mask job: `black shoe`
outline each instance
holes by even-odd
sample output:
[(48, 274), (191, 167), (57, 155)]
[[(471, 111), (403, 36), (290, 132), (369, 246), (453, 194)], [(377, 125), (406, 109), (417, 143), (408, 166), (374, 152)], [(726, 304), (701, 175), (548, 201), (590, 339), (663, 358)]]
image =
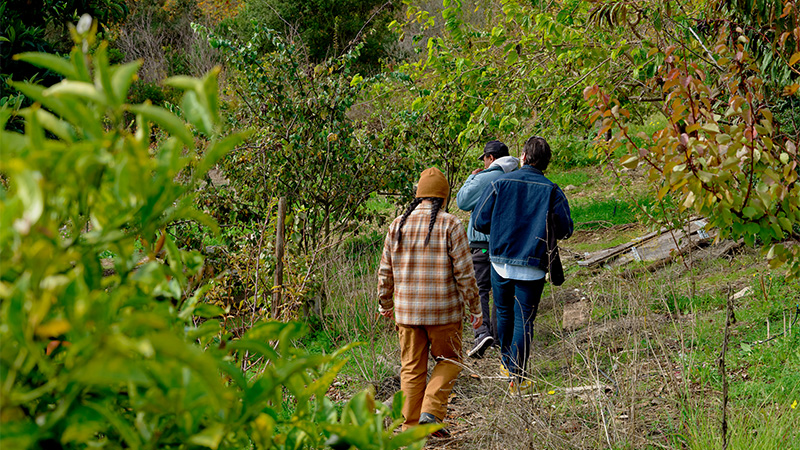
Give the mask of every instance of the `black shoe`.
[(490, 335), (485, 335), (478, 338), (477, 337), (475, 345), (468, 353), (469, 357), (478, 359), (482, 358), (486, 350), (491, 347), (494, 342), (494, 338)]
[[(424, 412), (422, 412), (420, 416), (419, 423), (421, 425), (427, 424), (431, 424), (444, 423), (432, 414)], [(450, 437), (450, 433), (448, 432), (446, 428), (442, 428), (434, 432), (430, 435), (437, 438), (446, 438)]]

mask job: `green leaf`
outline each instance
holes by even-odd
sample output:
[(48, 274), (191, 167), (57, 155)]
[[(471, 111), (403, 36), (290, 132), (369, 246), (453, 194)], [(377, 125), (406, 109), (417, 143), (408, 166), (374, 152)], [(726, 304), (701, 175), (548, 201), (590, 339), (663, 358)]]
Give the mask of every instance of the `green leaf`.
[(201, 303), (196, 305), (193, 312), (194, 316), (205, 318), (211, 318), (221, 316), (227, 312), (219, 306), (206, 303)]
[(269, 359), (273, 360), (279, 357), (278, 353), (269, 345), (264, 342), (247, 339), (238, 339), (228, 343), (227, 348), (233, 350), (245, 350), (253, 353), (262, 355)]
[(727, 134), (723, 134), (719, 133), (721, 134), (717, 134), (715, 138), (718, 143), (723, 145), (727, 144), (731, 142), (731, 137)]
[(174, 76), (165, 80), (163, 84), (185, 91), (196, 91), (201, 89), (202, 85), (202, 81), (196, 78), (187, 76)]
[(209, 448), (213, 450), (216, 450), (221, 442), (225, 435), (225, 427), (223, 423), (216, 422), (208, 426), (201, 432), (190, 437), (188, 441), (192, 444), (198, 445)]
[(129, 422), (118, 413), (116, 412), (115, 408), (110, 408), (109, 405), (103, 405), (92, 402), (88, 402), (84, 405), (94, 410), (104, 417), (109, 424), (118, 432), (127, 444), (128, 448), (141, 448), (142, 444), (138, 434), (135, 431), (129, 424)]
[(216, 363), (210, 355), (178, 338), (172, 334), (163, 332), (152, 335), (151, 342), (157, 354), (160, 358), (172, 359), (177, 363), (183, 364), (202, 380), (215, 408), (220, 407), (225, 401), (227, 391), (220, 378)]
[(636, 156), (630, 156), (623, 158), (621, 161), (621, 165), (626, 168), (629, 169), (633, 169), (637, 167), (638, 166), (639, 158)]
[(102, 92), (98, 91), (93, 84), (87, 82), (63, 80), (53, 86), (44, 90), (43, 95), (61, 97), (65, 96), (82, 98), (88, 100), (104, 105), (108, 104), (106, 97)]
[(403, 390), (396, 392), (393, 398), (392, 405), (392, 418), (396, 420), (397, 419), (403, 418), (402, 409), (403, 404), (406, 400)]
[(142, 59), (139, 59), (116, 67), (112, 69), (111, 82), (113, 94), (120, 102), (124, 102), (127, 97), (130, 87), (135, 79), (136, 78), (136, 74), (143, 63)]
[(221, 323), (217, 320), (205, 320), (199, 327), (191, 328), (186, 331), (187, 338), (191, 340), (203, 339), (217, 334), (222, 330)]
[(117, 107), (121, 104), (122, 100), (114, 94), (114, 90), (111, 81), (111, 76), (108, 59), (107, 49), (108, 45), (107, 41), (103, 41), (96, 50), (94, 56), (94, 64), (95, 86), (102, 86), (102, 89), (108, 102), (112, 106)]
[(329, 368), (318, 378), (308, 385), (301, 397), (306, 401), (313, 395), (320, 397), (324, 396), (340, 371), (348, 361), (347, 359), (342, 359)]
[(220, 141), (216, 140), (212, 143), (195, 169), (194, 176), (195, 180), (201, 179), (220, 159), (248, 136), (253, 133), (253, 130), (248, 130), (244, 132), (231, 134)]
[(70, 124), (62, 120), (45, 110), (40, 109), (35, 112), (39, 121), (43, 127), (61, 139), (71, 143), (77, 141), (77, 134), (75, 128)]
[(515, 64), (518, 60), (519, 56), (515, 49), (513, 49), (506, 53), (506, 65), (511, 66)]
[(419, 425), (395, 435), (392, 439), (392, 443), (397, 446), (398, 449), (423, 439), (439, 429), (444, 428), (445, 424), (426, 424), (424, 425)]
[(298, 339), (306, 334), (306, 328), (303, 324), (296, 322), (282, 322), (271, 320), (269, 321), (263, 321), (256, 324), (252, 327), (243, 335), (242, 339), (260, 340), (269, 341), (278, 340), (282, 338), (294, 339)]
[(181, 140), (186, 147), (190, 148), (194, 148), (194, 138), (189, 130), (180, 119), (166, 109), (148, 104), (130, 106), (131, 111), (142, 116), (146, 119), (164, 129), (174, 136)]
[(198, 92), (198, 95), (205, 94), (205, 103), (212, 118), (216, 120), (219, 116), (219, 106), (218, 83), (218, 76), (221, 71), (221, 66), (215, 66), (208, 72), (202, 80), (203, 86), (202, 92)]
[(41, 177), (40, 173), (28, 170), (23, 170), (15, 175), (13, 178), (17, 187), (17, 196), (21, 200), (24, 207), (22, 222), (15, 223), (15, 227), (23, 227), (19, 232), (26, 231), (22, 234), (27, 234), (28, 229), (39, 220), (44, 210), (44, 196), (40, 185)]
[(194, 125), (199, 131), (207, 136), (211, 136), (214, 128), (212, 119), (209, 112), (198, 100), (197, 94), (193, 91), (189, 91), (184, 94), (182, 105), (182, 110), (188, 122)]
[(27, 62), (36, 66), (47, 69), (62, 75), (67, 78), (76, 78), (77, 74), (74, 67), (69, 60), (59, 56), (51, 54), (34, 52), (26, 52), (15, 55), (13, 59)]

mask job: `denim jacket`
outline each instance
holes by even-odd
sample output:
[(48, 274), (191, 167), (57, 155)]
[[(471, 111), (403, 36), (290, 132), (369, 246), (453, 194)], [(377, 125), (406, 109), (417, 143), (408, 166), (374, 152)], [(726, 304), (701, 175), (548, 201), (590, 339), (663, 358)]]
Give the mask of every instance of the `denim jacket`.
[[(515, 170), (518, 166), (518, 159), (511, 156), (506, 156), (500, 158), (496, 161), (488, 168), (468, 177), (456, 195), (457, 206), (464, 211), (473, 211), (478, 203), (479, 198), (485, 189), (490, 183), (504, 174)], [(474, 215), (471, 215), (467, 229), (467, 234), (469, 242), (471, 248), (489, 248), (489, 236), (476, 230), (473, 225), (474, 223)]]
[(564, 194), (558, 186), (546, 178), (540, 170), (526, 164), (521, 169), (502, 176), (494, 181), (485, 189), (472, 214), (476, 230), (491, 235), (489, 250), (491, 262), (546, 268), (547, 262), (545, 256), (547, 249), (547, 222), (548, 212), (552, 211), (556, 239), (565, 239), (572, 235), (573, 225), (568, 202)]

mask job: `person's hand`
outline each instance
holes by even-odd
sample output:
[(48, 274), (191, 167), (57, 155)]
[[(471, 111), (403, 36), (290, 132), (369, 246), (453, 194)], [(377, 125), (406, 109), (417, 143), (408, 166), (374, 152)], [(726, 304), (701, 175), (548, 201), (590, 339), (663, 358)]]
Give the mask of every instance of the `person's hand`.
[(471, 322), (473, 329), (477, 329), (482, 325), (483, 321), (482, 315), (473, 315), (471, 321)]
[(392, 309), (381, 311), (379, 311), (380, 315), (381, 315), (386, 318), (390, 318), (389, 319), (393, 318), (394, 313), (393, 312), (393, 307)]
[(471, 172), (472, 175), (476, 175), (477, 174), (483, 170), (485, 169), (477, 168)]

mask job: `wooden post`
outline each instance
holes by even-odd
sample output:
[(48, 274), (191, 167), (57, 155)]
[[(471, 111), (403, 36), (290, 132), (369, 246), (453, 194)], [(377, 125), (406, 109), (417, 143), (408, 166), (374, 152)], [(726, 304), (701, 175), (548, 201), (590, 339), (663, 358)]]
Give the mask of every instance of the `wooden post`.
[(285, 242), (285, 222), (287, 203), (286, 197), (280, 197), (278, 203), (278, 215), (276, 225), (275, 257), (276, 261), (274, 276), (274, 286), (271, 312), (274, 319), (278, 318), (281, 301), (283, 278), (283, 261)]

